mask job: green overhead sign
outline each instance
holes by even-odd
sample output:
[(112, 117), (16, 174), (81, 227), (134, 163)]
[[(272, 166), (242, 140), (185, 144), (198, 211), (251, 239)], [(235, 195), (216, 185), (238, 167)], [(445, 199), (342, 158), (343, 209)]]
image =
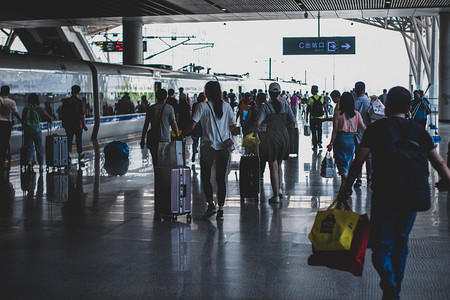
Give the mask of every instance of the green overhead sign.
[(284, 37), (283, 40), (283, 55), (316, 55), (339, 54), (355, 54), (355, 37)]

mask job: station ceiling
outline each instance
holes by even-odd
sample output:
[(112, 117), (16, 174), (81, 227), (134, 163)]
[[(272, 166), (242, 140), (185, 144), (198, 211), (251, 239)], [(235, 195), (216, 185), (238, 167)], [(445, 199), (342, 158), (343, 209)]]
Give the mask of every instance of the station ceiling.
[(0, 27), (7, 28), (32, 27), (48, 27), (82, 25), (121, 25), (124, 18), (135, 20), (140, 20), (145, 23), (216, 22), (236, 21), (304, 19), (306, 11), (309, 18), (317, 18), (319, 13), (321, 18), (349, 18), (427, 16), (437, 15), (441, 12), (450, 12), (450, 0), (79, 0), (75, 1), (61, 0), (13, 0), (2, 3), (0, 10)]

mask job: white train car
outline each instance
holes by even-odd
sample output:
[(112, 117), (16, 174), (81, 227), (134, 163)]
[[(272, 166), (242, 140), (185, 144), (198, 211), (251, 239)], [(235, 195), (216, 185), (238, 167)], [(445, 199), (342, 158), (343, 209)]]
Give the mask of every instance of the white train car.
[[(10, 54), (0, 53), (0, 85), (8, 85), (11, 90), (10, 98), (16, 101), (20, 113), (27, 104), (27, 98), (30, 93), (38, 93), (41, 104), (52, 112), (55, 120), (52, 126), (52, 133), (65, 134), (58, 113), (61, 104), (61, 100), (70, 96), (70, 90), (73, 85), (78, 85), (82, 88), (79, 97), (85, 101), (87, 110), (87, 117), (86, 122), (89, 130), (83, 133), (83, 141), (84, 145), (90, 142), (92, 135), (95, 131), (95, 108), (98, 107), (99, 120), (97, 138), (117, 137), (141, 131), (146, 114), (141, 113), (122, 115), (114, 115), (114, 105), (127, 92), (135, 106), (142, 96), (146, 96), (150, 103), (154, 102), (155, 91), (161, 88), (167, 89), (172, 88), (178, 93), (178, 88), (183, 87), (185, 92), (191, 99), (195, 100), (197, 95), (204, 90), (204, 85), (211, 80), (219, 81), (223, 90), (228, 91), (232, 88), (236, 94), (257, 89), (267, 91), (270, 81), (247, 79), (235, 76), (222, 76), (154, 68), (145, 66), (132, 66), (96, 63), (45, 56), (25, 54)], [(22, 128), (21, 124), (15, 124), (12, 131), (11, 142), (11, 153), (18, 153), (22, 144)], [(280, 82), (282, 89), (292, 92), (299, 89), (299, 84)], [(43, 134), (47, 134), (48, 127), (47, 123), (41, 123)]]

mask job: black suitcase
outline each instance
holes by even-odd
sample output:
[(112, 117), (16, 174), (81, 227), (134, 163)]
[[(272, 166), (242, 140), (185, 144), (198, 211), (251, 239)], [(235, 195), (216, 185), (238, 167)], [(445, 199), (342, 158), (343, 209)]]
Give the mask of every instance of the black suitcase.
[(242, 202), (247, 198), (254, 198), (257, 204), (259, 199), (260, 185), (260, 165), (259, 150), (258, 143), (256, 143), (256, 154), (251, 154), (243, 155), (240, 160), (239, 174), (240, 196)]
[(289, 138), (290, 151), (289, 154), (293, 154), (297, 156), (298, 156), (299, 150), (299, 131), (297, 127), (293, 128), (288, 128)]

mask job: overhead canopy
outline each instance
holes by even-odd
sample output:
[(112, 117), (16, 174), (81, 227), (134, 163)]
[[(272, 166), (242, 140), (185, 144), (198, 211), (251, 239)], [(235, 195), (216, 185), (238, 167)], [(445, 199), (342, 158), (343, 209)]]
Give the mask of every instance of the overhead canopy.
[(82, 0), (72, 1), (62, 0), (58, 1), (50, 0), (12, 0), (2, 3), (0, 11), (0, 27), (6, 28), (29, 27), (48, 27), (82, 25), (121, 25), (124, 18), (140, 20), (144, 23), (210, 22), (222, 21), (277, 20), (304, 19), (307, 11), (309, 18), (317, 18), (319, 10), (322, 18), (357, 18), (407, 16), (433, 16), (445, 11), (450, 11), (450, 0), (306, 0), (159, 0)]

